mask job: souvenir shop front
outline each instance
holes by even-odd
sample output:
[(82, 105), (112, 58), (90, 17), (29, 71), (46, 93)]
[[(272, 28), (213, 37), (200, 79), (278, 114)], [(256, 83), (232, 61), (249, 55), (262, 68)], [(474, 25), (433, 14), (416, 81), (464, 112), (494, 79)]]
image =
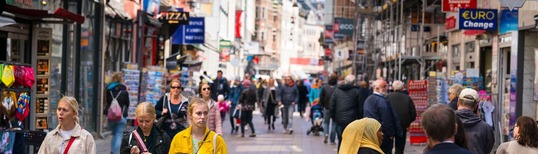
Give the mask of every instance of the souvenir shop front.
[[(0, 95), (2, 103), (2, 113), (0, 117), (0, 133), (3, 144), (5, 139), (9, 139), (12, 143), (0, 145), (0, 153), (35, 153), (36, 147), (40, 145), (46, 134), (44, 130), (54, 129), (58, 124), (55, 111), (58, 102), (62, 95), (80, 97), (77, 89), (82, 86), (72, 83), (76, 77), (80, 77), (80, 70), (77, 66), (83, 61), (81, 49), (94, 41), (86, 42), (80, 40), (81, 23), (93, 24), (94, 20), (89, 23), (84, 16), (79, 15), (82, 10), (95, 10), (88, 5), (82, 9), (82, 3), (96, 4), (92, 2), (66, 1), (56, 5), (37, 2), (6, 1), (5, 9), (0, 16), (0, 82)], [(93, 129), (87, 117), (83, 113), (81, 117), (84, 128), (90, 131)], [(92, 103), (78, 100), (82, 108), (88, 112), (92, 112), (92, 108), (84, 106)], [(96, 29), (91, 29), (92, 33)]]

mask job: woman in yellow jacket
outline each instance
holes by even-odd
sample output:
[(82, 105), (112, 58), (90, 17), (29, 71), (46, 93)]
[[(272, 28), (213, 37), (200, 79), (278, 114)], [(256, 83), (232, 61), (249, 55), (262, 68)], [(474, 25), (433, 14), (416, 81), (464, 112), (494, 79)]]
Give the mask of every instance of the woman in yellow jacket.
[(227, 154), (226, 144), (223, 137), (212, 131), (207, 128), (207, 124), (209, 108), (206, 103), (198, 98), (192, 98), (188, 108), (188, 117), (192, 121), (191, 126), (174, 136), (170, 147), (169, 154)]

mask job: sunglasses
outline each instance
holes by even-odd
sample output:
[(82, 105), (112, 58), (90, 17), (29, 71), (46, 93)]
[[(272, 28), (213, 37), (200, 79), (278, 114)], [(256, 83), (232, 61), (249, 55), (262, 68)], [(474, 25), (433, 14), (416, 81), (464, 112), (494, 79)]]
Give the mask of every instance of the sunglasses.
[(181, 89), (181, 86), (172, 86), (169, 88), (174, 89)]
[(209, 91), (211, 89), (209, 88), (202, 88), (202, 91), (207, 91), (205, 90)]

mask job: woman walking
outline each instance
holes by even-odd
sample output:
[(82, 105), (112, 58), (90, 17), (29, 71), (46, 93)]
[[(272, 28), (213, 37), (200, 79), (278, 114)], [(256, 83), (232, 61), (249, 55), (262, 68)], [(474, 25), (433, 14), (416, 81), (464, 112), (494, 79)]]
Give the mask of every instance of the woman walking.
[(159, 154), (164, 154), (169, 152), (171, 140), (167, 133), (154, 126), (154, 122), (156, 118), (155, 107), (151, 103), (147, 102), (143, 102), (138, 105), (136, 109), (136, 119), (139, 125), (135, 130), (128, 135), (123, 137), (123, 141), (121, 145), (122, 148), (121, 151), (122, 154), (137, 154), (141, 153), (146, 154), (146, 153)]
[(171, 154), (209, 154), (213, 153), (220, 154), (227, 154), (226, 144), (222, 136), (208, 129), (207, 124), (208, 117), (209, 113), (209, 108), (206, 103), (206, 102), (197, 98), (193, 98), (188, 108), (188, 112), (189, 118), (192, 123), (192, 125), (187, 128), (179, 133), (173, 138), (170, 149), (168, 153)]
[(103, 113), (107, 116), (113, 101), (117, 101), (121, 109), (122, 117), (118, 119), (108, 119), (109, 124), (109, 128), (112, 132), (113, 137), (111, 143), (112, 154), (118, 154), (120, 150), (121, 141), (124, 129), (126, 125), (126, 119), (128, 111), (128, 107), (130, 103), (129, 95), (126, 89), (127, 89), (125, 85), (123, 85), (123, 73), (117, 72), (112, 75), (112, 82), (108, 85), (106, 95), (106, 108)]
[(170, 82), (170, 92), (165, 94), (164, 96), (160, 98), (155, 107), (156, 113), (159, 120), (156, 125), (161, 129), (167, 133), (169, 137), (173, 137), (179, 132), (183, 130), (188, 127), (187, 116), (187, 108), (190, 101), (180, 93), (183, 89), (179, 80), (175, 79)]
[(266, 89), (263, 94), (262, 101), (264, 104), (266, 108), (265, 109), (265, 118), (267, 121), (268, 126), (268, 130), (274, 130), (274, 123), (276, 120), (276, 116), (278, 112), (278, 108), (276, 108), (278, 102), (277, 100), (278, 88), (275, 87), (275, 80), (272, 78), (270, 78), (268, 83), (268, 87)]
[(64, 96), (59, 102), (56, 114), (57, 114), (59, 125), (53, 130), (47, 134), (41, 145), (37, 154), (83, 154), (96, 154), (96, 145), (93, 136), (87, 131), (80, 126), (79, 117), (79, 105), (76, 99), (68, 96)]
[(498, 154), (538, 154), (538, 127), (536, 123), (531, 117), (522, 116), (517, 119), (517, 121), (513, 131), (515, 140), (510, 142), (502, 143), (499, 147), (496, 152)]
[(218, 134), (222, 134), (222, 123), (219, 108), (218, 110), (218, 105), (215, 100), (211, 99), (211, 94), (210, 85), (207, 83), (203, 83), (199, 86), (199, 90), (198, 92), (200, 96), (201, 99), (206, 103), (209, 108), (208, 120), (207, 123), (208, 127), (211, 131), (215, 131)]
[(254, 126), (252, 122), (253, 117), (252, 113), (255, 109), (255, 104), (257, 101), (256, 92), (256, 88), (250, 84), (252, 84), (250, 80), (244, 80), (242, 84), (244, 88), (244, 90), (241, 95), (239, 100), (241, 112), (241, 137), (244, 137), (244, 128), (246, 124), (250, 124), (249, 125), (251, 129), (252, 133), (249, 137), (256, 137)]

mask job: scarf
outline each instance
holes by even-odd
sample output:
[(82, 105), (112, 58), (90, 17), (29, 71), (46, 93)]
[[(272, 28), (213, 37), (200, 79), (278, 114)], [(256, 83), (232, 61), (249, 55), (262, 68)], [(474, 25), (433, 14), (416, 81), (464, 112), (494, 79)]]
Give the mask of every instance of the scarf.
[(380, 148), (380, 141), (377, 136), (377, 132), (381, 129), (381, 124), (374, 119), (370, 118), (362, 118), (362, 119), (354, 121), (347, 126), (343, 132), (342, 136), (345, 136), (342, 140), (341, 149), (339, 150), (339, 154), (346, 154), (357, 153), (360, 148), (368, 148), (376, 151), (382, 154), (385, 154)]

